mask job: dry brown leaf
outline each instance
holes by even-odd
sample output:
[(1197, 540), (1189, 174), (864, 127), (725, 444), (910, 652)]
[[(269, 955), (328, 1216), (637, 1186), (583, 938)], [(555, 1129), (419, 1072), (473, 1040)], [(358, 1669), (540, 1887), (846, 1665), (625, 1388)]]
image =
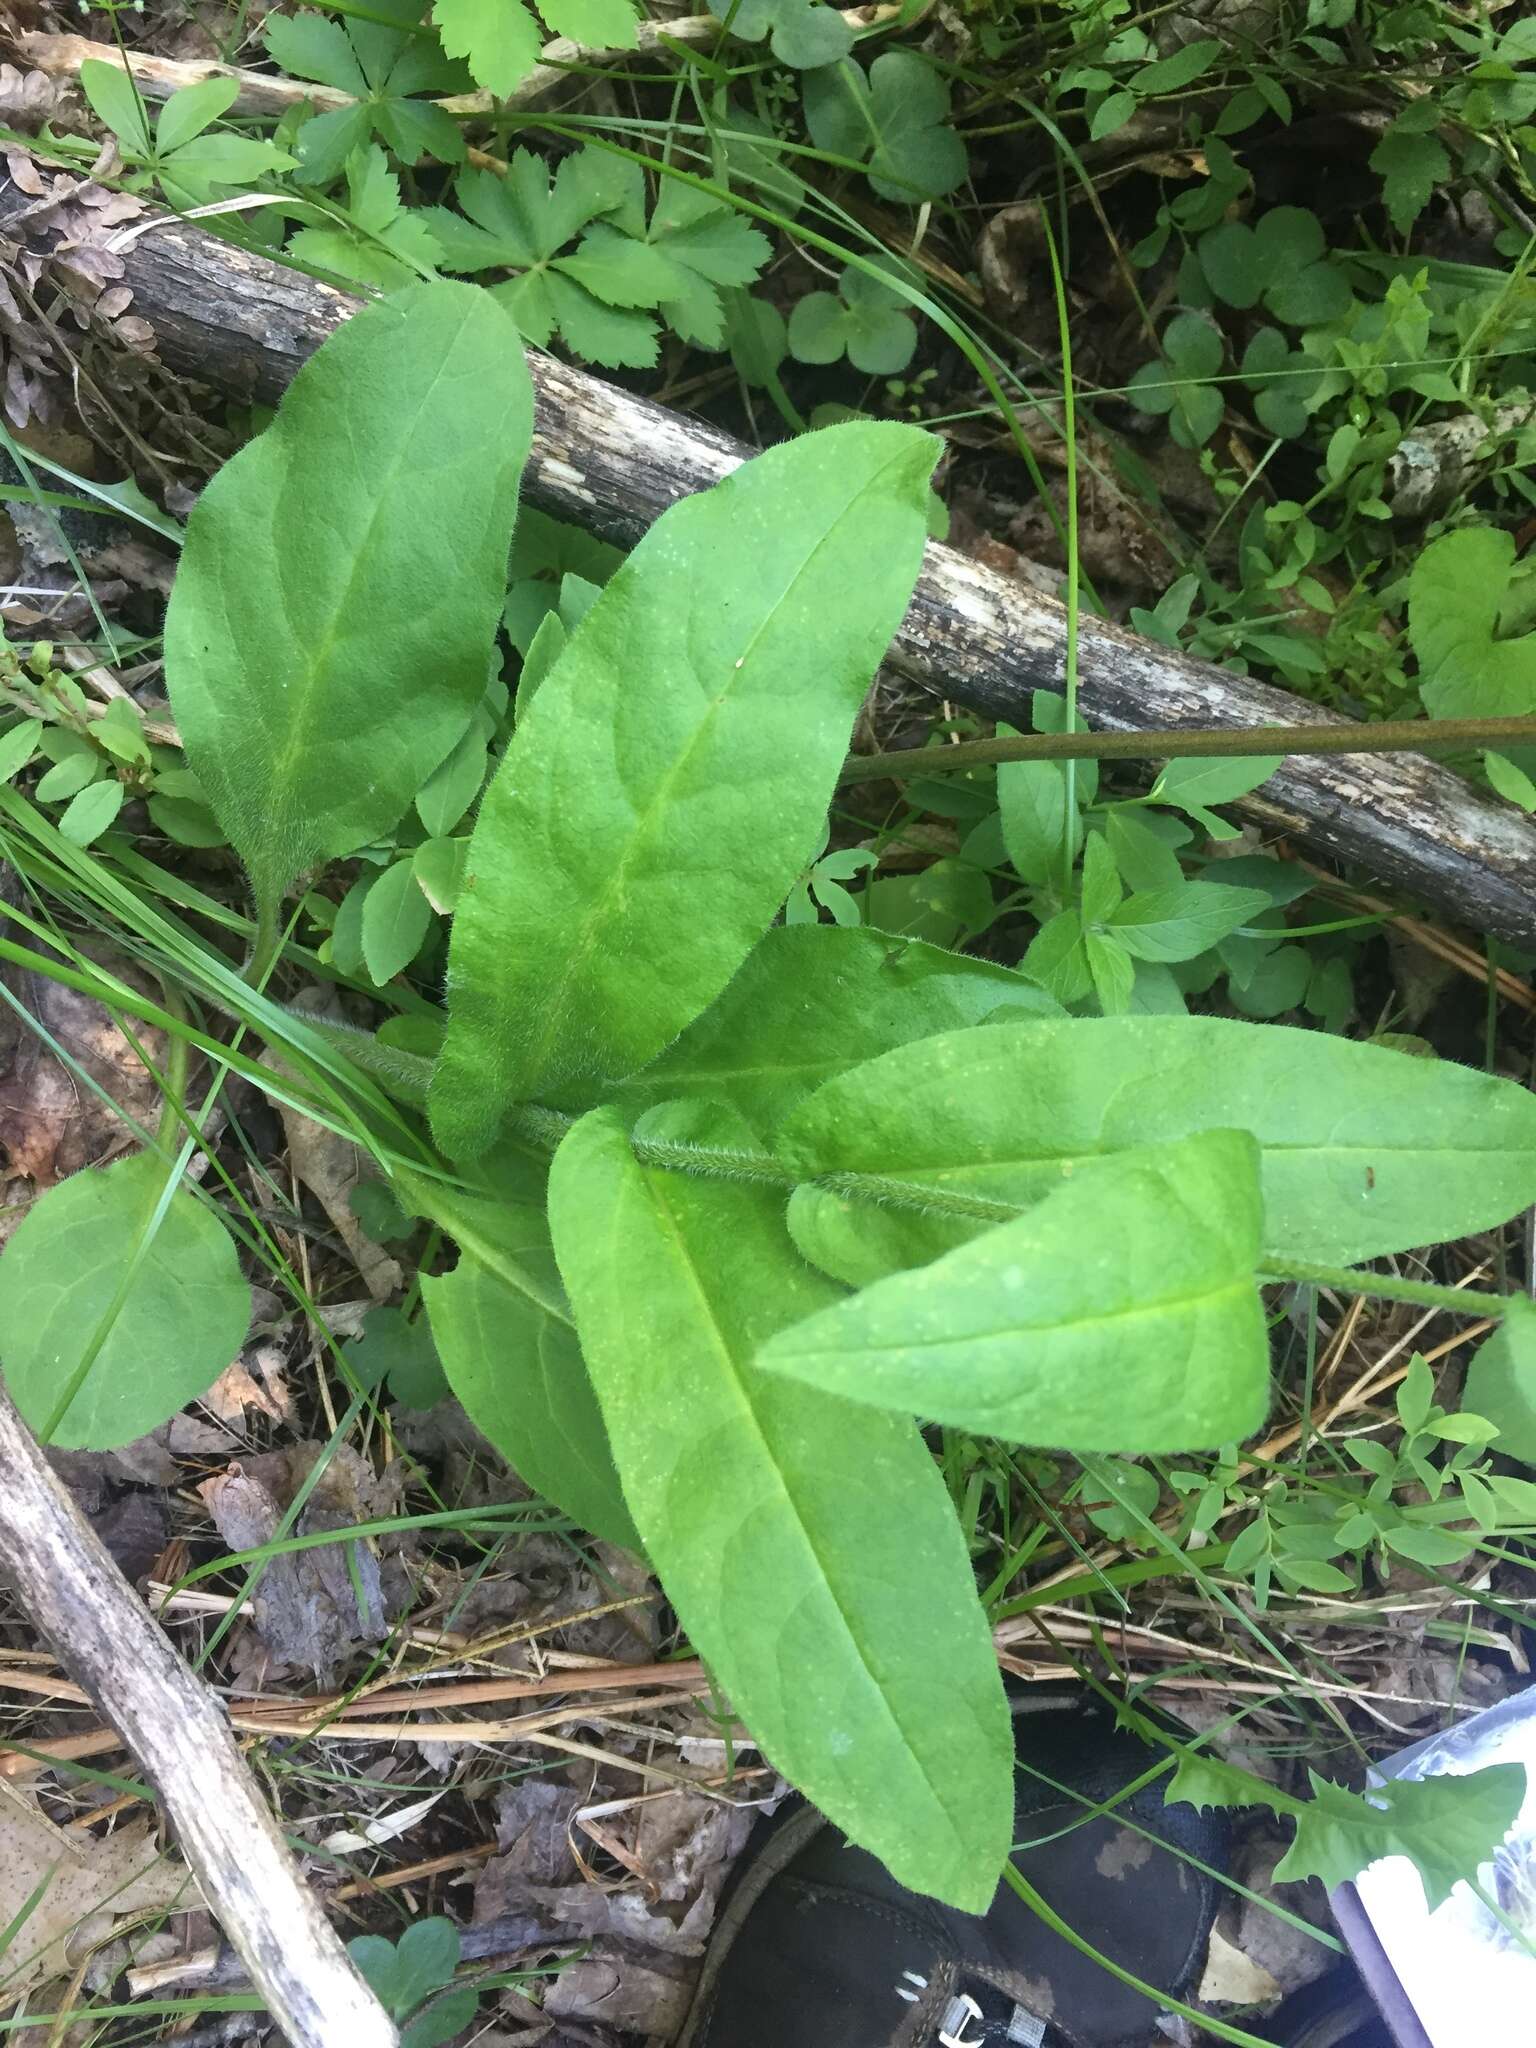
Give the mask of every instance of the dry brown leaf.
[[(397, 1561), (380, 1557), (371, 1542), (323, 1544), (272, 1558), (264, 1568), (251, 1604), (257, 1630), (269, 1654), (279, 1663), (311, 1671), (324, 1684), (360, 1645), (384, 1640), (391, 1619), (409, 1599), (409, 1589)], [(233, 1464), (198, 1489), (224, 1541), (236, 1552), (268, 1543), (325, 1447), (308, 1442)], [(394, 1513), (398, 1507), (397, 1467), (381, 1480), (355, 1451), (343, 1445), (330, 1451), (325, 1468), (296, 1523), (296, 1534), (342, 1529)]]
[(202, 1398), (202, 1405), (222, 1421), (239, 1422), (247, 1409), (254, 1409), (275, 1421), (287, 1420), (292, 1411), (292, 1398), (282, 1367), (282, 1353), (276, 1345), (255, 1345), (244, 1357), (233, 1362)]
[[(27, 1177), (44, 1188), (129, 1147), (132, 1135), (121, 1117), (54, 1055), (35, 1032), (24, 1031), (12, 1051), (8, 1068), (0, 1077), (0, 1171)], [(156, 1082), (107, 1007), (39, 973), (21, 971), (7, 975), (7, 985), (25, 1008), (120, 1108), (142, 1126), (154, 1128), (162, 1102)], [(166, 1051), (165, 1034), (151, 1027), (135, 1026), (135, 1036), (152, 1062), (163, 1063)], [(131, 969), (114, 962), (110, 970), (130, 985), (151, 992)]]
[(5, 1999), (9, 2005), (36, 1982), (67, 1974), (79, 1957), (109, 1934), (115, 1919), (167, 1910), (191, 1911), (202, 1903), (189, 1872), (163, 1855), (147, 1825), (128, 1826), (102, 1838), (65, 1830), (43, 1815), (27, 1795), (0, 1782), (0, 1926), (10, 1928), (40, 1886), (42, 1896), (15, 1928), (5, 1955)]
[[(351, 1192), (371, 1172), (362, 1149), (284, 1103), (278, 1104), (293, 1172), (318, 1200), (332, 1226), (343, 1241), (374, 1301), (384, 1301), (399, 1290), (403, 1277), (400, 1265), (366, 1236), (350, 1206)], [(323, 1010), (326, 999), (312, 991), (307, 1003), (302, 997), (295, 1007)], [(270, 1050), (262, 1055), (263, 1063), (286, 1075), (290, 1071)]]

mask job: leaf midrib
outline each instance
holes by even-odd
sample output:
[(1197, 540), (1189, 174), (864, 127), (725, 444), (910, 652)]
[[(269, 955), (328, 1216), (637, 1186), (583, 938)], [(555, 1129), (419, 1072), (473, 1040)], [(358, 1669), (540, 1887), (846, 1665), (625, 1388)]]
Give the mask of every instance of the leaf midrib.
[[(274, 791), (292, 783), (297, 762), (310, 752), (316, 717), (317, 678), (334, 648), (340, 620), (353, 601), (361, 575), (361, 565), (369, 558), (376, 530), (389, 505), (390, 495), (407, 466), (407, 450), (413, 450), (417, 423), (435, 395), (473, 312), (466, 304), (455, 333), (436, 364), (429, 386), (416, 406), (411, 431), (396, 438), (389, 468), (379, 483), (362, 540), (354, 550), (346, 581), (320, 638), (301, 669), (298, 709), (286, 720), (286, 734), (271, 770)], [(264, 877), (262, 882), (277, 894), (286, 886), (289, 876), (279, 885)], [(285, 704), (291, 706), (293, 698), (285, 693)], [(323, 854), (330, 850), (322, 844), (317, 850)]]
[[(958, 1846), (964, 1847), (964, 1832), (951, 1814), (939, 1786), (910, 1736), (866, 1654), (787, 1478), (763, 1428), (738, 1363), (663, 1184), (641, 1168), (643, 1189), (676, 1253), (678, 1264), (700, 1309), (701, 1320), (721, 1364), (722, 1376), (732, 1393), (816, 1572), (816, 1576), (858, 1667)], [(622, 1247), (615, 1237), (614, 1263), (617, 1268)], [(615, 1222), (622, 1216), (622, 1208), (615, 1211)]]
[(528, 1044), (529, 1080), (544, 1075), (552, 1048), (563, 1029), (571, 986), (597, 949), (615, 899), (622, 901), (642, 845), (648, 849), (659, 817), (714, 728), (717, 717), (738, 687), (745, 687), (746, 663), (822, 552), (829, 547), (853, 509), (908, 452), (899, 447), (879, 469), (861, 480), (836, 516), (821, 528), (774, 602), (748, 640), (718, 693), (711, 699), (684, 746), (657, 783), (644, 810), (634, 814), (634, 824), (599, 893), (564, 952), (551, 998), (541, 1006), (544, 1027)]

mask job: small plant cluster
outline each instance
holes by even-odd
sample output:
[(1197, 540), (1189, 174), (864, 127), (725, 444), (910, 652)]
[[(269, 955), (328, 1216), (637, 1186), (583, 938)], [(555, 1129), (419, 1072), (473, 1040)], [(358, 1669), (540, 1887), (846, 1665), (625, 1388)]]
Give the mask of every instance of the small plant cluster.
[[(1143, 797), (1103, 799), (1088, 771), (1006, 762), (980, 797), (1042, 923), (1019, 970), (846, 917), (868, 864), (827, 854), (827, 818), (865, 691), (909, 603), (924, 544), (936, 441), (913, 424), (852, 420), (786, 443), (669, 510), (623, 562), (530, 519), (507, 580), (533, 405), (513, 307), (477, 286), (431, 279), (366, 307), (301, 370), (271, 424), (218, 472), (192, 514), (165, 628), (166, 686), (197, 796), (241, 860), (254, 902), (252, 955), (236, 1012), (282, 1054), (285, 1090), (362, 1137), (386, 1178), (358, 1218), (385, 1237), (424, 1219), (448, 1249), (420, 1279), (432, 1355), (399, 1310), (371, 1319), (354, 1359), (358, 1381), (430, 1399), (438, 1369), (474, 1421), (572, 1522), (648, 1559), (690, 1638), (771, 1760), (906, 1883), (976, 1911), (988, 1904), (1013, 1835), (1013, 1731), (965, 1535), (919, 1423), (1098, 1461), (1222, 1450), (1260, 1427), (1271, 1399), (1265, 1283), (1333, 1284), (1497, 1319), (1465, 1416), (1440, 1416), (1416, 1375), (1405, 1388), (1407, 1443), (1386, 1471), (1365, 1451), (1316, 1539), (1278, 1495), (1257, 1516), (1278, 1583), (1373, 1552), (1428, 1560), (1529, 1509), (1485, 1457), (1528, 1442), (1536, 1314), (1522, 1298), (1456, 1292), (1359, 1269), (1360, 1263), (1501, 1223), (1536, 1199), (1536, 1104), (1512, 1082), (1335, 1035), (1184, 1013), (1178, 973), (1211, 960), (1241, 989), (1285, 943), (1267, 875), (1184, 876), (1184, 833), (1268, 764), (1170, 765)], [(251, 1293), (219, 1205), (182, 1173), (202, 1131), (174, 1085), (171, 1120), (146, 1150), (42, 1195), (0, 1256), (6, 1381), (34, 1428), (61, 1445), (117, 1445), (153, 1428), (216, 1380), (245, 1335)], [(426, 961), (377, 1035), (283, 1010), (261, 992), (296, 921), (329, 901), (331, 965), (357, 957), (381, 976)], [(44, 654), (11, 690), (25, 732), (93, 738)], [(181, 949), (192, 993), (232, 1008), (240, 986)], [(489, 677), (504, 627), (525, 651), (515, 694)], [(0, 784), (0, 810), (29, 835), (47, 819), (17, 787)], [(434, 893), (449, 924), (442, 967), (420, 936)], [(410, 1968), (395, 2003), (414, 2012), (424, 1978)], [(246, 1056), (198, 1034), (221, 1068)], [(1400, 1503), (1406, 1471), (1432, 1498)]]
[[(1143, 613), (1190, 653), (1270, 676), (1346, 711), (1399, 715), (1417, 699), (1401, 626), (1426, 512), (1450, 531), (1469, 524), (1478, 487), (1514, 515), (1529, 509), (1536, 318), (1526, 230), (1536, 193), (1536, 39), (1527, 20), (1473, 19), (1437, 0), (1307, 0), (1261, 39), (1240, 22), (1202, 30), (1123, 0), (1078, 0), (1048, 16), (1013, 6), (966, 10), (944, 27), (850, 17), (816, 0), (721, 0), (719, 48), (655, 48), (677, 72), (676, 93), (647, 76), (619, 129), (576, 106), (551, 118), (559, 155), (518, 147), (498, 158), (465, 143), (515, 102), (548, 32), (594, 52), (636, 50), (641, 26), (633, 0), (436, 0), (381, 0), (364, 14), (272, 13), (261, 28), (260, 54), (315, 95), (271, 125), (236, 118), (229, 79), (180, 91), (154, 116), (121, 70), (87, 62), (81, 79), (94, 110), (119, 139), (126, 183), (184, 209), (249, 191), (263, 202), (219, 224), (329, 275), (386, 291), (432, 275), (474, 276), (512, 309), (525, 339), (608, 369), (644, 372), (691, 350), (798, 431), (858, 412), (922, 420), (945, 404), (944, 350), (957, 347), (994, 402), (1034, 369), (954, 282), (971, 265), (966, 180), (991, 199), (995, 151), (1043, 152), (1080, 217), (1091, 197), (1144, 337), (1110, 365), (1094, 407), (1129, 492), (1159, 524), (1168, 512), (1137, 444), (1164, 430), (1197, 462), (1213, 507), (1206, 538), (1174, 537), (1170, 588)], [(1353, 169), (1364, 196), (1348, 213), (1268, 193), (1254, 169), (1270, 144), (1284, 153), (1344, 77), (1366, 79), (1376, 128)], [(1199, 167), (1142, 176), (1125, 246), (1096, 196), (1102, 169), (1133, 149), (1148, 162)], [(1427, 234), (1438, 194), (1488, 217), (1472, 261), (1441, 256)], [(1493, 787), (1528, 808), (1536, 761), (1486, 762)], [(1295, 999), (1303, 968), (1292, 954), (1253, 1000)], [(454, 873), (422, 855), (432, 906), (451, 897)], [(1316, 996), (1333, 1016), (1347, 961), (1334, 959)], [(996, 416), (1027, 456), (1024, 433), (1003, 402)], [(948, 235), (952, 268), (928, 259), (936, 236)], [(422, 913), (397, 879), (407, 926)], [(62, 156), (94, 148), (54, 137)]]

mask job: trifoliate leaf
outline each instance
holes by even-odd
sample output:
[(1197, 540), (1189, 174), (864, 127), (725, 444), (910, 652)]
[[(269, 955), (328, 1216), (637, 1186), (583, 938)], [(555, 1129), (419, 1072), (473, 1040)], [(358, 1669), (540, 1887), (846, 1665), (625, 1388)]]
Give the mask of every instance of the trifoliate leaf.
[(895, 375), (907, 367), (916, 349), (916, 328), (903, 309), (905, 303), (898, 293), (857, 267), (849, 266), (841, 274), (836, 294), (823, 291), (809, 293), (796, 304), (788, 324), (788, 345), (796, 359), (807, 364), (827, 364), (846, 356), (854, 368), (871, 375)]
[(806, 73), (803, 106), (810, 137), (821, 149), (865, 163), (870, 184), (881, 197), (910, 204), (944, 196), (964, 180), (968, 166), (964, 143), (947, 124), (951, 94), (947, 82), (923, 57), (909, 50), (886, 51), (872, 63), (867, 79), (851, 59)]
[(729, 21), (732, 33), (745, 41), (757, 42), (769, 35), (772, 54), (787, 66), (802, 70), (833, 65), (849, 55), (855, 37), (841, 13), (817, 0), (717, 0), (710, 0), (710, 11), (721, 21)]

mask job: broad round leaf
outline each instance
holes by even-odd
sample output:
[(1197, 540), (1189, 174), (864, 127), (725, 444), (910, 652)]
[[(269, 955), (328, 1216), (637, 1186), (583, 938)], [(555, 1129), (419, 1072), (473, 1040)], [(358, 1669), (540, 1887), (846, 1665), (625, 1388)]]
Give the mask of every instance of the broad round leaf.
[(154, 1429), (208, 1389), (238, 1353), (250, 1320), (250, 1297), (230, 1236), (214, 1213), (184, 1190), (175, 1192), (151, 1237), (150, 1230), (167, 1174), (162, 1161), (144, 1152), (101, 1171), (84, 1170), (43, 1195), (27, 1214), (0, 1259), (0, 1364), (17, 1407), (35, 1431), (45, 1429), (121, 1289), (122, 1303), (91, 1368), (50, 1440), (63, 1446), (105, 1449), (126, 1443)]

